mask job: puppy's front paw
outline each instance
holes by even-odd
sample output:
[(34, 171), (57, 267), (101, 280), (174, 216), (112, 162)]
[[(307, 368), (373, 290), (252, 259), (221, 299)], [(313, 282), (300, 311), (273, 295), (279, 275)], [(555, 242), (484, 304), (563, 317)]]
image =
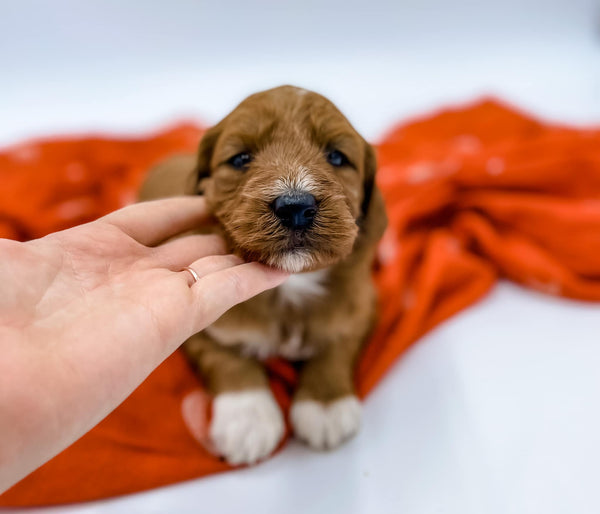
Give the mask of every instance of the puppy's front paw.
[(302, 400), (295, 402), (292, 406), (290, 415), (295, 434), (300, 439), (305, 441), (312, 447), (319, 450), (335, 448), (347, 439), (356, 434), (360, 426), (361, 414), (361, 405), (355, 395), (349, 395), (327, 404), (312, 400)]
[(278, 405), (270, 391), (265, 389), (224, 393), (216, 396), (213, 402), (213, 416), (210, 429), (210, 437), (218, 453), (224, 457), (231, 464), (252, 464), (266, 457), (274, 450), (284, 433), (284, 420)]

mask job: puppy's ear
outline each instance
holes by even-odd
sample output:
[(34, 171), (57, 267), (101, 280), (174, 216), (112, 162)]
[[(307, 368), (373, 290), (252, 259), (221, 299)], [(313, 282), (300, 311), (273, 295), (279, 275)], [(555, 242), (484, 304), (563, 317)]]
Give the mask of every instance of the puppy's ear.
[(201, 195), (205, 193), (206, 182), (210, 177), (211, 172), (210, 165), (215, 145), (222, 131), (221, 124), (218, 124), (205, 132), (200, 142), (197, 154), (196, 166), (195, 167), (191, 179), (192, 180), (195, 193)]
[(365, 141), (365, 162), (364, 166), (365, 174), (363, 186), (363, 197), (361, 205), (361, 218), (359, 222), (361, 235), (363, 240), (375, 242), (380, 239), (387, 225), (387, 218), (383, 199), (375, 181), (377, 166), (375, 151), (373, 147)]

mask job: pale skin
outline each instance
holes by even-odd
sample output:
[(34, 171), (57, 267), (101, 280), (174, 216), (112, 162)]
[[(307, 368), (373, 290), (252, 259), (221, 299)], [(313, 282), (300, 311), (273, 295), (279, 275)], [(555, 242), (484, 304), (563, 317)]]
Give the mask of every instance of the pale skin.
[[(187, 338), (203, 329), (234, 305), (283, 282), (288, 275), (256, 263), (246, 263), (226, 253), (223, 241), (215, 236), (191, 235), (165, 242), (170, 238), (202, 224), (208, 216), (204, 200), (199, 197), (181, 197), (137, 204), (115, 212), (96, 221), (25, 243), (0, 238), (0, 492), (5, 490), (83, 435), (115, 408), (168, 356)], [(190, 265), (201, 278), (195, 284), (190, 273), (180, 270)]]

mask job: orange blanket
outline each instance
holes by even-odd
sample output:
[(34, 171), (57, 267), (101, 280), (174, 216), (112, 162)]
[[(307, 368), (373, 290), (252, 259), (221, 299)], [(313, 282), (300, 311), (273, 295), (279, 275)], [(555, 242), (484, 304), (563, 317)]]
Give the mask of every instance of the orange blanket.
[[(360, 362), (356, 379), (361, 396), (365, 396), (405, 349), (429, 329), (482, 296), (502, 276), (546, 293), (588, 300), (600, 299), (600, 131), (546, 125), (495, 102), (487, 101), (460, 110), (448, 111), (397, 127), (379, 145), (379, 183), (388, 207), (390, 226), (380, 246), (379, 264), (374, 271), (380, 294), (381, 318)], [(200, 386), (178, 352), (149, 377), (117, 410), (79, 441), (0, 497), (0, 505), (34, 505), (81, 501), (133, 492), (226, 470), (228, 466), (205, 451), (190, 434), (182, 418), (182, 400)], [(153, 137), (133, 140), (93, 138), (40, 141), (17, 146), (0, 153), (0, 237), (27, 239), (90, 220), (130, 202), (149, 165), (173, 152), (194, 149), (202, 130), (184, 124)], [(280, 361), (270, 363), (271, 383), (282, 406), (286, 409), (295, 377), (293, 369)]]

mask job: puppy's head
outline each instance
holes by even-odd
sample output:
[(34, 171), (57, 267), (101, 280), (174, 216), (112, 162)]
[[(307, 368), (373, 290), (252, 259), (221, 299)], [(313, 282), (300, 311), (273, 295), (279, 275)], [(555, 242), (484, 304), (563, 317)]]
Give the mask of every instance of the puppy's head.
[(205, 195), (210, 208), (223, 227), (225, 236), (235, 252), (249, 260), (255, 260), (291, 272), (307, 271), (329, 266), (349, 255), (368, 212), (374, 188), (375, 159), (373, 150), (332, 103), (318, 94), (290, 86), (283, 86), (250, 96), (217, 125), (206, 132), (200, 144), (195, 174), (198, 192)]

